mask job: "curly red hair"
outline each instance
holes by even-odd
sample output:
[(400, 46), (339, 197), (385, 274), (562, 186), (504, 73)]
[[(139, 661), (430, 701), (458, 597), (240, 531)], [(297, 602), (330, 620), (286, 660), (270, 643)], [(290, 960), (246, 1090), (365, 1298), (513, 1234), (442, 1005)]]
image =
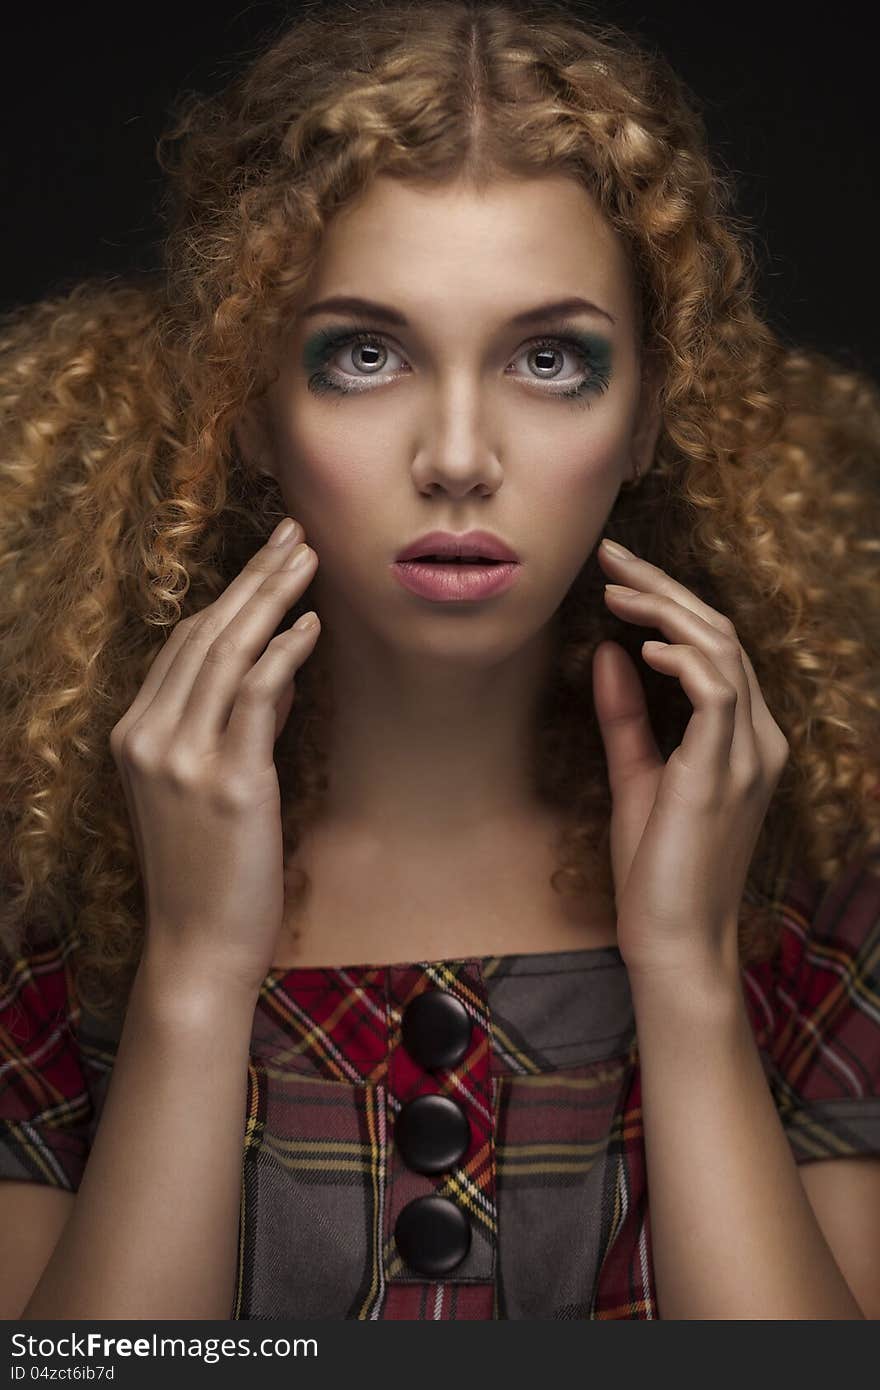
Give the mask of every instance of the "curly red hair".
[[(465, 177), (481, 188), (499, 174), (564, 173), (584, 184), (627, 249), (640, 291), (642, 363), (657, 381), (663, 423), (654, 466), (637, 487), (623, 487), (603, 530), (661, 566), (732, 619), (791, 752), (755, 852), (741, 918), (741, 956), (755, 960), (776, 948), (776, 894), (792, 863), (828, 880), (852, 857), (878, 849), (878, 502), (880, 394), (874, 381), (815, 352), (785, 346), (760, 315), (749, 227), (732, 213), (733, 181), (711, 161), (698, 105), (663, 57), (615, 27), (545, 0), (476, 4), (455, 0), (352, 0), (308, 6), (216, 97), (185, 96), (158, 151), (168, 178), (166, 264), (159, 276), (94, 282), (6, 315), (0, 335), (0, 385), (4, 407), (0, 485), (3, 668), (0, 731), (4, 874), (0, 940), (14, 956), (26, 935), (44, 929), (70, 939), (80, 995), (98, 1013), (121, 1014), (139, 958), (144, 925), (139, 863), (108, 738), (176, 622), (216, 598), (285, 512), (278, 485), (244, 466), (232, 430), (245, 402), (269, 383), (274, 351), (310, 274), (328, 219), (381, 173), (429, 186)], [(622, 642), (641, 668), (659, 745), (666, 755), (679, 743), (691, 709), (680, 688), (637, 660), (639, 636), (600, 603), (602, 576), (591, 558), (564, 599), (560, 657), (534, 733), (534, 785), (568, 822), (553, 885), (560, 892), (611, 894), (609, 793), (601, 742), (590, 707), (592, 653), (603, 636)], [(318, 653), (297, 678), (297, 704), (277, 746), (287, 860), (322, 803), (333, 703)], [(287, 882), (296, 903), (309, 885), (292, 869)]]

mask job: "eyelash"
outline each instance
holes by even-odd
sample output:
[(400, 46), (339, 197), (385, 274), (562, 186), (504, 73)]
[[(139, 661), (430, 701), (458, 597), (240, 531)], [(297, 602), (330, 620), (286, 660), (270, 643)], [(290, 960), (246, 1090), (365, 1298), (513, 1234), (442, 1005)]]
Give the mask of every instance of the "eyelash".
[[(521, 351), (559, 347), (571, 352), (590, 368), (592, 373), (583, 383), (567, 390), (551, 390), (544, 393), (590, 408), (589, 394), (602, 394), (609, 386), (609, 373), (593, 360), (590, 353), (578, 340), (562, 335), (532, 339)], [(316, 351), (317, 360), (322, 367), (340, 350), (353, 344), (363, 343), (390, 347), (383, 334), (366, 328), (340, 330), (322, 329), (316, 334), (320, 344)], [(341, 386), (323, 370), (318, 370), (309, 379), (307, 388), (317, 394), (333, 391), (338, 394), (356, 394), (370, 388)]]

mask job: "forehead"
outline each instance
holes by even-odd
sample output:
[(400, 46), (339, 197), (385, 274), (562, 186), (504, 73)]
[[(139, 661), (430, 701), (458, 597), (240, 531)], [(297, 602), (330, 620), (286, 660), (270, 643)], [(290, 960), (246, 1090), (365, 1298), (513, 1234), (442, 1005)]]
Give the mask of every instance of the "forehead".
[(582, 294), (621, 318), (631, 317), (633, 284), (625, 248), (586, 189), (573, 179), (557, 175), (499, 179), (479, 191), (463, 181), (431, 187), (379, 175), (355, 201), (341, 209), (328, 224), (311, 281), (309, 298), (339, 293), (368, 295), (406, 305), (416, 313), (422, 303), (427, 311), (441, 300), (485, 305), (488, 312), (497, 300), (499, 312), (568, 294)]

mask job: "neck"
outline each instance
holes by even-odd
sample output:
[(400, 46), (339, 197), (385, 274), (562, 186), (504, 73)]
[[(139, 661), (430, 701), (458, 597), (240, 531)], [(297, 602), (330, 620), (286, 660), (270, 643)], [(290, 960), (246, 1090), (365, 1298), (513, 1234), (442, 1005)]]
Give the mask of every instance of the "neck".
[(544, 817), (531, 783), (529, 760), (538, 702), (548, 679), (559, 637), (551, 623), (514, 651), (493, 651), (489, 640), (457, 643), (454, 654), (443, 653), (443, 634), (431, 645), (427, 638), (419, 650), (404, 651), (381, 641), (374, 631), (354, 624), (343, 633), (332, 629), (321, 634), (321, 657), (326, 663), (335, 706), (328, 769), (328, 791), (321, 820), (398, 845), (429, 845), (434, 838), (468, 839), (484, 831)]

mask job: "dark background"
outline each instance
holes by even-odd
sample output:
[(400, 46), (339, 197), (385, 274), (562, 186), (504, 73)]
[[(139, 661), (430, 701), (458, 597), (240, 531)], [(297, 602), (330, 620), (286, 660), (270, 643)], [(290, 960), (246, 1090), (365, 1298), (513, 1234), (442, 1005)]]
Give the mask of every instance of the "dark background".
[[(610, 0), (592, 10), (660, 49), (687, 82), (701, 105), (714, 155), (736, 177), (739, 193), (736, 211), (752, 221), (761, 272), (757, 287), (766, 316), (786, 342), (814, 346), (880, 379), (880, 344), (877, 332), (878, 74), (863, 12), (846, 4), (810, 13), (794, 2), (757, 4), (752, 0), (719, 9), (704, 2), (652, 5)], [(179, 90), (215, 91), (266, 32), (297, 11), (296, 3), (223, 4), (153, 4), (125, 8), (31, 6), (6, 23), (5, 77), (1, 89), (5, 203), (0, 311), (66, 288), (87, 275), (148, 270), (159, 264), (158, 202), (161, 174), (154, 157), (155, 141), (166, 125), (169, 101)]]

